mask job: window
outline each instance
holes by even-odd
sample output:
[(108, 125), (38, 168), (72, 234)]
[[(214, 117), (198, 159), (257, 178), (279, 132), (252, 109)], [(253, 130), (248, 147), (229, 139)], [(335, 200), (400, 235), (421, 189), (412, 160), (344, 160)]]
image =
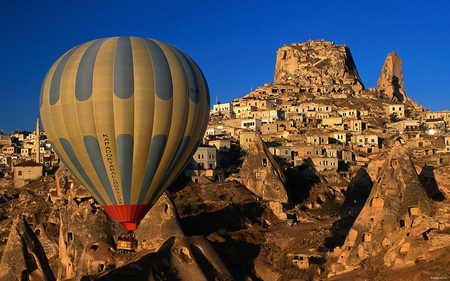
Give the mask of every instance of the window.
[(18, 171), (18, 176), (22, 176), (22, 171)]
[(256, 180), (258, 181), (262, 181), (264, 177), (264, 173), (260, 172), (256, 172), (255, 175)]

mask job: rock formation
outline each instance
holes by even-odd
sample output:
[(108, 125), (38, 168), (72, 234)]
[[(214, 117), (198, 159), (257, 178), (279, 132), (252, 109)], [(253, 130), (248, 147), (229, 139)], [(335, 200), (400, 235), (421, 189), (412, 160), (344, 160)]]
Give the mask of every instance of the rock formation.
[(19, 218), (15, 219), (11, 228), (9, 237), (0, 264), (0, 281), (25, 280), (56, 280), (49, 266), (48, 260), (41, 244), (33, 232), (29, 227), (26, 221), (20, 216)]
[(63, 195), (59, 204), (64, 204), (64, 206), (59, 206), (60, 218), (59, 245), (59, 267), (57, 277), (61, 279), (80, 278), (85, 275), (96, 274), (116, 267), (116, 261), (111, 257), (106, 254), (109, 248), (113, 248), (116, 239), (121, 233), (125, 233), (126, 229), (119, 223), (112, 221), (100, 207), (77, 181), (72, 176), (65, 181), (71, 183), (69, 189), (63, 191)]
[(289, 46), (284, 46), (278, 49), (274, 79), (275, 84), (287, 84), (296, 86), (308, 91), (321, 94), (334, 93), (352, 94), (356, 92), (360, 93), (364, 86), (359, 76), (349, 48), (344, 45), (334, 45), (334, 42), (320, 41), (311, 41), (311, 40), (301, 44), (294, 43)]
[(283, 211), (283, 204), (286, 205), (289, 203), (288, 192), (285, 185), (286, 181), (283, 171), (272, 155), (263, 141), (260, 135), (257, 134), (255, 137), (248, 150), (248, 154), (242, 166), (241, 173), (242, 183), (251, 191), (265, 200), (269, 201), (269, 206), (278, 217), (282, 219), (286, 219), (286, 215)]
[(385, 251), (384, 260), (385, 266), (398, 266), (413, 265), (419, 259), (427, 259), (428, 247), (428, 233), (434, 229), (439, 229), (438, 224), (430, 217), (433, 210), (432, 205), (424, 188), (421, 184), (413, 164), (405, 148), (398, 141), (390, 152), (380, 171), (365, 205), (352, 227), (341, 250), (334, 250), (338, 256), (338, 263), (344, 265), (342, 269), (356, 266), (363, 260), (381, 253)]
[(156, 203), (143, 219), (135, 233), (139, 249), (151, 249), (155, 250), (159, 249), (166, 240), (174, 236), (185, 236), (181, 228), (177, 212), (174, 205), (165, 192), (158, 200)]
[(99, 280), (107, 280), (111, 281), (118, 280), (183, 280), (196, 280), (200, 281), (207, 280), (239, 280), (240, 278), (232, 275), (231, 271), (227, 267), (211, 245), (205, 238), (199, 236), (187, 237), (176, 236), (166, 241), (156, 253), (151, 253), (136, 261), (123, 267), (113, 271), (98, 279)]
[(242, 166), (241, 172), (241, 176), (243, 180), (243, 184), (251, 191), (257, 195), (268, 201), (277, 201), (285, 203), (289, 203), (287, 190), (285, 188), (286, 179), (278, 163), (277, 163), (258, 133), (255, 137), (248, 150), (248, 154)]
[(381, 74), (378, 80), (377, 87), (378, 92), (382, 95), (383, 98), (387, 98), (393, 101), (404, 102), (408, 100), (405, 94), (405, 90), (403, 86), (402, 62), (400, 56), (393, 51), (392, 53), (388, 54), (382, 69)]

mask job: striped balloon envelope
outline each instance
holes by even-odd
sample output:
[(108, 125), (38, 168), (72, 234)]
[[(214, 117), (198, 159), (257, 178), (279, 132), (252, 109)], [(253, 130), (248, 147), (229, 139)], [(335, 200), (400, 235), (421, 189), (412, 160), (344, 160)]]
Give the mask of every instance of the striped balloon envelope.
[(188, 163), (201, 142), (209, 119), (210, 101), (208, 86), (200, 69), (192, 59), (174, 46), (156, 40), (136, 37), (112, 37), (91, 41), (72, 48), (56, 61), (47, 73), (42, 86), (40, 98), (40, 113), (44, 130), (54, 149), (64, 164), (102, 206), (112, 219), (120, 222), (129, 230), (135, 230), (139, 223), (164, 191), (176, 178)]

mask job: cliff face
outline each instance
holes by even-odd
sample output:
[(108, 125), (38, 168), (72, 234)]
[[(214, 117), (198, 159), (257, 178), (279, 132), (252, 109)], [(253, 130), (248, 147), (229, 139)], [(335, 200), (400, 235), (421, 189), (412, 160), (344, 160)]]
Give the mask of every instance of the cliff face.
[(403, 86), (402, 62), (400, 56), (394, 52), (388, 54), (388, 55), (383, 66), (377, 85), (377, 89), (383, 97), (390, 99), (394, 101), (404, 102), (408, 99), (405, 94), (405, 90)]
[(300, 44), (294, 43), (289, 46), (284, 46), (278, 49), (274, 79), (275, 84), (289, 84), (299, 87), (303, 87), (310, 92), (325, 93), (348, 93), (359, 92), (365, 88), (360, 78), (350, 51), (348, 47), (344, 45), (340, 46), (331, 42), (315, 40)]
[(413, 164), (405, 148), (397, 142), (390, 152), (380, 171), (365, 205), (349, 232), (345, 242), (339, 254), (338, 262), (350, 267), (358, 265), (362, 260), (380, 253), (385, 249), (384, 259), (385, 265), (400, 267), (414, 264), (418, 258), (427, 258), (427, 250), (430, 246), (428, 242), (428, 234), (433, 229), (439, 229), (439, 224), (431, 218), (433, 208), (425, 190), (421, 184)]

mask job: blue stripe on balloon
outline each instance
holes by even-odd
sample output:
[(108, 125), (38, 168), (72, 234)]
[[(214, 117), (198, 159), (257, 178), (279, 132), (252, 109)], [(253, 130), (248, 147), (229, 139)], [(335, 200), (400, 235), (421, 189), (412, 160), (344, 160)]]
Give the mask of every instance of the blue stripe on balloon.
[(150, 202), (154, 202), (152, 201), (158, 198), (156, 198), (157, 194), (161, 191), (167, 181), (172, 174), (176, 167), (179, 163), (186, 150), (191, 139), (191, 136), (185, 136), (185, 137), (181, 139), (176, 152), (167, 170), (154, 193), (153, 194), (150, 200)]
[(118, 98), (125, 99), (129, 98), (133, 95), (134, 91), (134, 84), (133, 61), (132, 48), (131, 41), (129, 37), (120, 37), (117, 42), (116, 47), (114, 61), (114, 93)]
[(178, 177), (184, 170), (184, 169), (189, 163), (192, 159), (193, 156), (196, 152), (198, 148), (202, 142), (202, 140), (198, 140), (193, 149), (190, 153), (189, 156), (185, 162), (181, 167), (181, 168), (177, 173), (175, 177), (173, 178), (171, 182), (168, 186), (170, 186)]
[(137, 204), (145, 204), (149, 202), (144, 202), (148, 189), (152, 183), (155, 174), (158, 168), (166, 146), (167, 138), (163, 133), (152, 138), (149, 152), (146, 167), (142, 184)]
[(168, 45), (171, 49), (176, 55), (180, 61), (184, 69), (184, 72), (186, 76), (188, 82), (189, 92), (189, 96), (190, 100), (196, 104), (199, 102), (199, 90), (197, 78), (196, 76), (193, 68), (189, 61), (187, 60), (186, 55), (176, 48), (172, 46)]
[(41, 88), (40, 95), (39, 103), (39, 107), (41, 110), (43, 103), (44, 87), (44, 86), (48, 77), (49, 73), (48, 71), (43, 81)]
[[(50, 86), (49, 95), (50, 106), (51, 105), (53, 105), (57, 103), (60, 97), (60, 89), (62, 76), (66, 65), (68, 61), (72, 55), (80, 46), (76, 46), (66, 53), (57, 66), (54, 73), (53, 74)], [(45, 79), (44, 82), (45, 84)]]
[(106, 169), (103, 159), (99, 143), (96, 137), (88, 135), (83, 137), (83, 141), (87, 152), (94, 169), (108, 197), (113, 205), (117, 205), (117, 203)]
[(79, 63), (76, 75), (75, 90), (75, 94), (76, 98), (80, 101), (84, 101), (90, 98), (92, 94), (93, 90), (93, 78), (96, 58), (100, 48), (106, 39), (107, 38), (97, 40), (88, 47), (84, 53)]
[(134, 140), (132, 135), (126, 134), (122, 134), (117, 137), (116, 143), (117, 145), (117, 151), (119, 166), (121, 183), (122, 185), (122, 192), (125, 205), (130, 205), (132, 182), (133, 160), (133, 152)]
[(161, 48), (154, 41), (150, 39), (142, 38), (148, 49), (151, 57), (153, 67), (155, 87), (155, 91), (158, 97), (164, 100), (168, 100), (172, 98), (173, 92), (172, 78), (169, 64), (165, 55)]
[[(75, 153), (71, 144), (69, 141), (63, 138), (60, 138), (59, 140), (64, 151), (75, 168), (94, 193), (95, 195), (100, 201), (99, 203), (102, 205), (106, 205), (106, 203), (97, 190), (87, 174), (84, 169)], [(65, 162), (61, 156), (59, 152), (58, 155), (65, 165), (78, 180), (80, 182), (82, 182), (69, 167), (68, 163)], [(54, 148), (56, 147), (52, 145), (53, 149)]]

